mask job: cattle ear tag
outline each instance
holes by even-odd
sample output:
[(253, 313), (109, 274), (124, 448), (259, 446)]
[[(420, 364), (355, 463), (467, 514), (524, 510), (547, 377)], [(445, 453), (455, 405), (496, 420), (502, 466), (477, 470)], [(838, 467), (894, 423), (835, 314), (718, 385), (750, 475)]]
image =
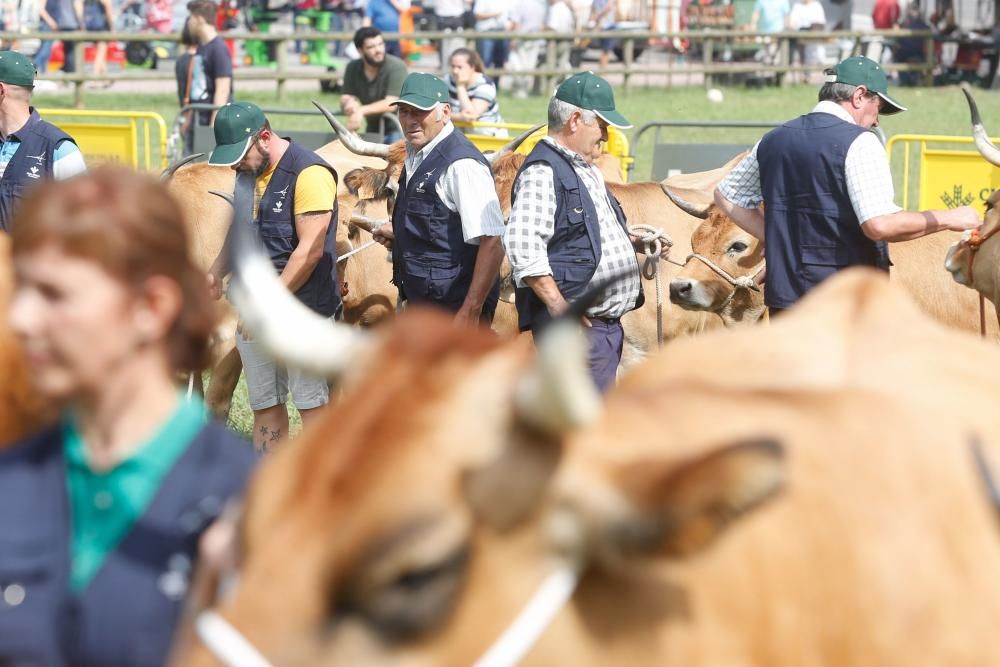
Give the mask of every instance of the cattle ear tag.
[(770, 439), (754, 439), (716, 449), (687, 461), (666, 467), (647, 461), (630, 465), (622, 479), (625, 493), (643, 513), (643, 524), (657, 526), (655, 540), (650, 541), (648, 533), (644, 546), (672, 556), (689, 556), (708, 546), (735, 520), (777, 494), (784, 486), (784, 449), (777, 441)]

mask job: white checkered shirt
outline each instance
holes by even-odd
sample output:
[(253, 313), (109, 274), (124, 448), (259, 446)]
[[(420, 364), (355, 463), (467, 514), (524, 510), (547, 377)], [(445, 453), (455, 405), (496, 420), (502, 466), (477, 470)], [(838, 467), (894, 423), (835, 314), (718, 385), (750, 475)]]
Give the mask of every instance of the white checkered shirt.
[[(615, 281), (607, 287), (601, 297), (586, 313), (592, 317), (619, 318), (634, 307), (640, 291), (639, 268), (634, 249), (627, 234), (618, 222), (609, 199), (602, 174), (596, 167), (586, 162), (582, 156), (563, 147), (546, 136), (545, 141), (570, 159), (576, 173), (584, 184), (596, 208), (601, 238), (601, 254), (591, 285), (615, 277)], [(554, 232), (555, 216), (557, 206), (553, 170), (546, 164), (536, 164), (525, 169), (517, 180), (513, 194), (513, 204), (504, 239), (505, 246), (517, 287), (524, 287), (524, 277), (551, 275), (548, 257), (548, 244)]]
[[(848, 150), (845, 162), (845, 171), (848, 194), (857, 217), (861, 224), (878, 216), (896, 213), (902, 209), (894, 203), (894, 189), (887, 154), (877, 136), (871, 132), (864, 132), (855, 139)], [(721, 193), (732, 203), (743, 208), (755, 208), (763, 201), (757, 157), (758, 142), (747, 157), (738, 164), (723, 180), (718, 187)], [(853, 119), (840, 105), (829, 101), (822, 101), (814, 107), (813, 112), (829, 113), (853, 124)]]

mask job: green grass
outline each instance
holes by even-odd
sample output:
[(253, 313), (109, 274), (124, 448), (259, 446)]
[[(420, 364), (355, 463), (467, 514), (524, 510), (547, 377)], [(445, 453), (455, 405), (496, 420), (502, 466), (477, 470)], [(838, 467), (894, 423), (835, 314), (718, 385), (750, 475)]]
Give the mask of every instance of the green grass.
[[(708, 120), (783, 121), (808, 111), (816, 101), (817, 85), (796, 85), (787, 87), (749, 90), (738, 87), (721, 87), (725, 102), (718, 104), (707, 101), (703, 87), (685, 87), (635, 89), (628, 95), (619, 92), (617, 106), (636, 127), (654, 120)], [(882, 126), (888, 137), (900, 134), (966, 135), (970, 128), (968, 111), (961, 90), (954, 86), (935, 88), (900, 88), (892, 91), (899, 101), (910, 108), (906, 113), (884, 118)], [(170, 124), (178, 110), (174, 94), (135, 94), (87, 91), (87, 106), (92, 109), (156, 111)], [(754, 143), (766, 130), (748, 129), (673, 128), (663, 132), (659, 141), (715, 143)], [(338, 96), (317, 91), (290, 91), (285, 102), (278, 103), (272, 91), (252, 92), (239, 97), (266, 107), (311, 109), (311, 99), (318, 99), (336, 109)], [(502, 93), (500, 100), (502, 114), (508, 122), (535, 123), (544, 121), (547, 99), (538, 97), (518, 101)], [(248, 434), (252, 424), (252, 414), (247, 405), (245, 384), (241, 381), (234, 398), (230, 422), (240, 431)], [(1000, 133), (1000, 94), (977, 90), (977, 100), (987, 125)], [(633, 180), (649, 179), (654, 133), (648, 133), (632, 150), (637, 157)], [(299, 129), (323, 129), (327, 126), (321, 117), (286, 116), (275, 123), (278, 128)], [(35, 104), (40, 107), (72, 108), (71, 94), (37, 94)], [(897, 194), (902, 184), (900, 156), (893, 157)], [(291, 411), (295, 431), (301, 425), (297, 412)], [(910, 192), (912, 202), (916, 202), (914, 177)]]

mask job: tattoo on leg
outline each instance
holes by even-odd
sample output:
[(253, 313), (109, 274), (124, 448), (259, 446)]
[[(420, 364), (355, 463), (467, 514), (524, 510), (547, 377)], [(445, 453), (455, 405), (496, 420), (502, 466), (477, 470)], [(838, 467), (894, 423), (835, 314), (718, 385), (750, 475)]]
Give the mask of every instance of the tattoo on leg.
[(272, 442), (277, 441), (280, 437), (280, 429), (276, 431), (273, 431), (275, 430), (270, 431), (270, 442)]
[(268, 431), (268, 427), (266, 426), (261, 426), (260, 429), (260, 433), (265, 436), (267, 435)]

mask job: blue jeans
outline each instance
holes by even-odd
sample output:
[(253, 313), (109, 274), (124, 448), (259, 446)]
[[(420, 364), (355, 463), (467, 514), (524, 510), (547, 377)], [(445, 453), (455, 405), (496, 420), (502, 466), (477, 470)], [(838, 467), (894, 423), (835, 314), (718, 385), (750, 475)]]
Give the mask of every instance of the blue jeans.
[[(488, 68), (494, 68), (501, 69), (505, 67), (509, 54), (510, 44), (509, 40), (499, 39), (482, 39), (477, 41), (477, 48), (485, 66)], [(499, 90), (499, 75), (493, 78), (494, 82)]]
[[(33, 63), (39, 75), (43, 77), (47, 70), (49, 61), (51, 54), (53, 41), (46, 40), (41, 42), (38, 50), (33, 59)], [(64, 61), (62, 69), (63, 72), (75, 72), (75, 67), (74, 52), (73, 48), (74, 44), (70, 42), (63, 41)], [(39, 27), (39, 32), (51, 32), (51, 28), (43, 22)], [(59, 29), (59, 31), (72, 31), (72, 29)]]

